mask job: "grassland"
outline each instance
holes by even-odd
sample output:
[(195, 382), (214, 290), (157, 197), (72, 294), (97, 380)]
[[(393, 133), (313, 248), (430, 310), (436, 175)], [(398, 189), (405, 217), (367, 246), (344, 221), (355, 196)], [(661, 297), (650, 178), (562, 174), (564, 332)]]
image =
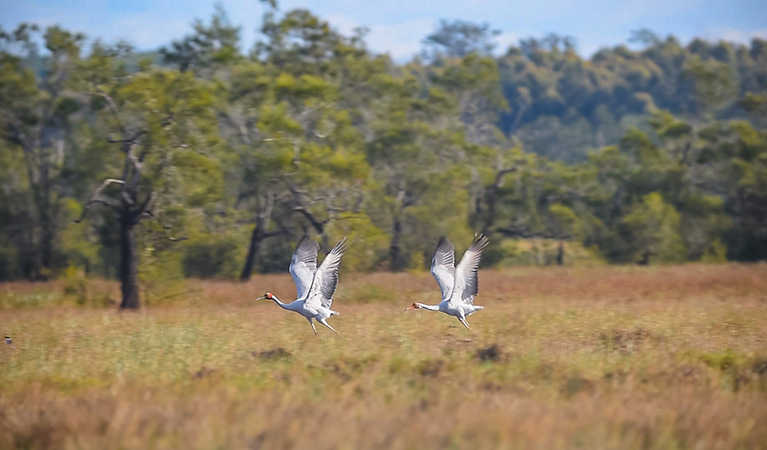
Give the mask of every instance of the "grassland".
[(655, 268), (517, 269), (481, 272), (479, 303), (487, 307), (470, 318), (471, 333), (454, 319), (428, 311), (402, 311), (411, 302), (437, 303), (438, 291), (429, 274), (344, 275), (334, 306), (342, 315), (331, 319), (340, 336), (320, 327), (317, 337), (303, 318), (252, 298), (268, 290), (287, 300), (295, 291), (288, 275), (257, 277), (248, 284), (221, 282), (189, 282), (187, 293), (132, 314), (93, 306), (118, 295), (114, 283), (94, 283), (85, 294), (62, 283), (0, 285), (0, 332), (14, 337), (14, 344), (0, 348), (0, 448), (202, 448), (346, 448), (350, 449), (493, 448), (719, 449), (767, 448), (767, 265), (687, 266)]

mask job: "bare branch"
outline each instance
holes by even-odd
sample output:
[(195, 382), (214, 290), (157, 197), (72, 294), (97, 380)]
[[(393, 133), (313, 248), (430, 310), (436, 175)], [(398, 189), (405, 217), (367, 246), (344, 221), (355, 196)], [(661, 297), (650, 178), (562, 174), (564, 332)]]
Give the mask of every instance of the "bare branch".
[(116, 120), (124, 140), (128, 140), (127, 136), (128, 134), (125, 126), (120, 117), (118, 108), (116, 104), (112, 98), (105, 92), (101, 89), (97, 89), (96, 94), (104, 98), (112, 114)]
[(80, 223), (84, 218), (91, 204), (102, 204), (110, 207), (114, 212), (119, 212), (119, 208), (116, 206), (108, 202), (104, 199), (100, 198), (101, 193), (108, 185), (113, 184), (119, 184), (123, 185), (124, 183), (122, 180), (110, 178), (105, 180), (97, 189), (95, 189), (90, 198), (83, 207), (83, 210), (80, 217), (73, 223)]
[(320, 221), (311, 213), (302, 206), (297, 206), (293, 208), (293, 210), (299, 212), (306, 217), (317, 232), (321, 234), (324, 230), (324, 226), (328, 223), (328, 220)]
[(133, 145), (137, 144), (139, 138), (148, 133), (146, 130), (139, 130), (132, 135), (134, 136), (129, 137), (125, 137), (122, 139), (113, 139), (109, 138), (107, 143), (127, 143)]
[(517, 171), (517, 167), (511, 167), (513, 168), (499, 170), (496, 174), (494, 186), (498, 188), (502, 187), (502, 183), (503, 177), (507, 174), (512, 173)]
[(119, 179), (109, 178), (104, 181), (93, 193), (91, 197), (93, 198), (99, 196), (102, 191), (106, 187), (111, 184), (119, 184), (123, 185), (125, 181)]
[(280, 229), (280, 230), (269, 232), (264, 233), (262, 236), (264, 238), (268, 238), (277, 236), (283, 234), (287, 232), (288, 231), (284, 229)]
[(139, 206), (138, 208), (132, 216), (134, 218), (144, 216), (149, 217), (153, 217), (154, 215), (151, 209), (150, 205), (154, 206), (153, 205), (157, 195), (155, 191), (152, 191)]

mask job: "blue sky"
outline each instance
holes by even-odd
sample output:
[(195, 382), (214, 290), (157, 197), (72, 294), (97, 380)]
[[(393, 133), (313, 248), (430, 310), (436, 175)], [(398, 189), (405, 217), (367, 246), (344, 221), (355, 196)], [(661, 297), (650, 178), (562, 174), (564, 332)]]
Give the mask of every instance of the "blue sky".
[[(673, 33), (685, 42), (694, 37), (742, 42), (747, 42), (754, 36), (767, 38), (767, 2), (763, 0), (528, 0), (524, 1), (510, 0), (396, 0), (374, 1), (344, 0), (281, 0), (278, 4), (283, 11), (295, 8), (306, 8), (327, 20), (339, 30), (348, 34), (356, 26), (364, 26), (370, 29), (367, 40), (370, 48), (378, 52), (387, 52), (400, 61), (420, 51), (422, 39), (433, 30), (439, 19), (460, 19), (488, 23), (501, 32), (496, 41), (502, 49), (524, 37), (533, 36), (540, 37), (552, 31), (576, 37), (579, 52), (588, 56), (601, 47), (625, 42), (633, 30), (646, 27), (662, 35)], [(98, 37), (108, 42), (126, 39), (141, 50), (157, 48), (189, 32), (194, 18), (207, 19), (213, 11), (214, 1), (194, 0), (0, 0), (0, 25), (9, 30), (24, 21), (46, 25), (59, 24), (70, 30), (84, 31), (90, 38)], [(241, 25), (245, 48), (252, 46), (265, 6), (256, 0), (222, 0), (233, 24)]]

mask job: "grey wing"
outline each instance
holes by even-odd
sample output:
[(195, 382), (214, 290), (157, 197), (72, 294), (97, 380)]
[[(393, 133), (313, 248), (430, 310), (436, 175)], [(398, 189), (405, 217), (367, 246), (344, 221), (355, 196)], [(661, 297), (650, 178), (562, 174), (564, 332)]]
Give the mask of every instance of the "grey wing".
[(450, 241), (443, 237), (438, 243), (432, 260), (431, 269), (431, 273), (436, 280), (441, 290), (443, 300), (450, 298), (454, 286), (455, 276), (455, 264), (454, 247)]
[(305, 298), (311, 286), (317, 267), (317, 257), (319, 245), (313, 240), (305, 236), (297, 246), (292, 258), (289, 270), (294, 280), (296, 286), (298, 299)]
[(464, 302), (473, 305), (474, 298), (478, 292), (478, 269), (483, 249), (488, 245), (489, 239), (481, 234), (475, 236), (473, 243), (464, 254), (456, 270), (455, 278), (456, 276), (455, 286), (450, 301), (453, 302)]
[(345, 237), (339, 241), (325, 258), (315, 273), (314, 279), (307, 298), (307, 306), (318, 307), (319, 305), (330, 309), (338, 281), (338, 271), (342, 257), (349, 247), (349, 240)]

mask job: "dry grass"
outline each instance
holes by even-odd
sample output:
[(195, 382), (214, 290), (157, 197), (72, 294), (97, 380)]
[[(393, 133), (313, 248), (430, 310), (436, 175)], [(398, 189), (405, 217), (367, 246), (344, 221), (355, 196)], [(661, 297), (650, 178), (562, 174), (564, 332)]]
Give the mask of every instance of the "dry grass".
[[(469, 318), (474, 332), (467, 332), (455, 319), (426, 311), (402, 311), (412, 300), (437, 303), (436, 283), (426, 274), (373, 274), (344, 277), (334, 307), (343, 314), (332, 321), (340, 337), (323, 328), (315, 338), (305, 320), (269, 304), (254, 304), (251, 299), (268, 290), (287, 300), (295, 289), (287, 275), (257, 277), (247, 285), (224, 282), (190, 282), (188, 293), (167, 306), (147, 308), (135, 314), (84, 307), (66, 300), (63, 285), (1, 285), (0, 302), (0, 332), (14, 336), (14, 345), (0, 348), (0, 448), (372, 448), (696, 448), (767, 448), (767, 265), (689, 266), (655, 268), (521, 269), (482, 272), (479, 302), (488, 308)], [(53, 298), (32, 308), (22, 306), (27, 295)], [(116, 297), (115, 285), (102, 283), (96, 289)]]

